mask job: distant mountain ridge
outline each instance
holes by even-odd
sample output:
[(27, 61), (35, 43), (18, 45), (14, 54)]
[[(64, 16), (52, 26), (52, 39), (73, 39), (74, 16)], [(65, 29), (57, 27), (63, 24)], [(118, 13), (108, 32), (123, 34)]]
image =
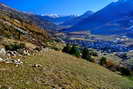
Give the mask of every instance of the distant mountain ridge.
[(85, 12), (83, 15), (82, 15), (74, 18), (66, 21), (62, 24), (60, 25), (67, 26), (72, 26), (76, 24), (84, 19), (85, 19), (90, 16), (94, 14), (94, 12), (90, 11)]
[(133, 0), (120, 0), (116, 2), (113, 2), (104, 8), (95, 13), (91, 16), (90, 16), (87, 18), (79, 22), (75, 25), (72, 27), (63, 31), (68, 32), (81, 31), (85, 30), (83, 31), (89, 31), (95, 34), (111, 35), (113, 34), (126, 35), (128, 36), (132, 34), (133, 33), (131, 29), (129, 29), (133, 24), (131, 20), (132, 20), (133, 16)]
[(63, 24), (65, 21), (70, 20), (79, 16), (75, 15), (62, 16), (55, 14), (47, 14), (49, 15), (44, 15), (43, 18), (58, 25)]
[(56, 14), (43, 14), (40, 16), (47, 16), (52, 18), (56, 18), (61, 17), (60, 15)]

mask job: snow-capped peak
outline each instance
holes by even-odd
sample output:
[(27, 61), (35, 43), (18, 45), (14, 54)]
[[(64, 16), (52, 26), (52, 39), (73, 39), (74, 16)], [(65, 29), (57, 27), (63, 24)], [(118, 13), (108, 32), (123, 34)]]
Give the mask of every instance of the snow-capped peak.
[(46, 16), (54, 18), (62, 17), (60, 15), (56, 14), (42, 14), (42, 16)]
[(74, 17), (78, 17), (79, 15), (74, 14), (68, 15), (64, 15), (52, 14), (43, 14), (40, 16), (47, 16), (53, 18), (65, 17), (70, 16)]

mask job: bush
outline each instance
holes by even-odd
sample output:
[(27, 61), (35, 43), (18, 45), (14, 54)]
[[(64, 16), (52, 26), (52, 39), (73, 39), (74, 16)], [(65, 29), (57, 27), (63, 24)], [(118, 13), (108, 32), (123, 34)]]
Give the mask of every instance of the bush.
[(110, 70), (115, 72), (116, 70), (117, 72), (117, 65), (115, 63), (114, 64), (112, 60), (108, 60), (106, 64), (106, 67)]
[(68, 53), (77, 57), (80, 57), (80, 51), (79, 47), (75, 45), (71, 46), (70, 44), (67, 44), (66, 47), (64, 47), (62, 51), (66, 53)]
[(88, 60), (86, 61), (94, 62), (95, 61), (91, 56), (90, 50), (89, 50), (86, 48), (84, 48), (82, 52), (82, 58)]
[(105, 57), (101, 57), (100, 61), (100, 65), (104, 66), (105, 65), (107, 64), (107, 58)]
[(89, 52), (87, 48), (84, 48), (82, 52), (82, 58), (86, 59), (90, 58), (90, 56), (89, 54), (88, 56)]
[(122, 67), (120, 67), (119, 71), (120, 71), (122, 75), (128, 76), (131, 75), (131, 74), (128, 68)]
[(70, 44), (67, 44), (66, 47), (64, 47), (62, 51), (66, 53), (70, 53), (71, 49), (72, 48)]
[(71, 54), (77, 57), (80, 57), (80, 49), (75, 45), (73, 45), (70, 51), (70, 55)]
[(21, 49), (25, 48), (25, 44), (22, 43), (18, 44), (17, 43), (13, 44), (5, 45), (5, 49), (7, 50), (14, 51), (18, 51), (16, 50)]
[(90, 56), (90, 58), (88, 58), (88, 61), (95, 63), (96, 63), (96, 60)]
[(106, 63), (106, 67), (109, 68), (113, 66), (114, 66), (113, 62), (110, 60), (109, 59)]
[(92, 51), (89, 53), (93, 56), (98, 56), (98, 53), (93, 51)]

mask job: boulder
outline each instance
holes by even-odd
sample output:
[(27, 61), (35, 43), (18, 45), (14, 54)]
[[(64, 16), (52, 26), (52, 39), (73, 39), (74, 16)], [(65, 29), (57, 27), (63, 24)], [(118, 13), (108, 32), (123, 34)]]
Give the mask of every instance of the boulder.
[(5, 48), (0, 48), (0, 55), (6, 56), (4, 55), (6, 55), (6, 51)]
[(3, 62), (5, 60), (1, 58), (0, 57), (0, 62)]

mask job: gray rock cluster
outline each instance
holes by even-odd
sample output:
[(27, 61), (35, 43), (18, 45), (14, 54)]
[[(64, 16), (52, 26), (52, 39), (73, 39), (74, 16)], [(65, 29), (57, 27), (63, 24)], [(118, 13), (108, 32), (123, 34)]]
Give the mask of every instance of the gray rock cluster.
[(27, 56), (31, 55), (30, 54), (29, 50), (23, 49), (21, 49), (17, 51), (6, 51), (6, 49), (4, 48), (0, 48), (0, 56), (8, 56), (6, 57), (15, 56), (24, 56), (22, 55)]
[(0, 62), (8, 64), (12, 64), (19, 65), (24, 63), (19, 59), (15, 60), (17, 59), (6, 59), (0, 58)]

